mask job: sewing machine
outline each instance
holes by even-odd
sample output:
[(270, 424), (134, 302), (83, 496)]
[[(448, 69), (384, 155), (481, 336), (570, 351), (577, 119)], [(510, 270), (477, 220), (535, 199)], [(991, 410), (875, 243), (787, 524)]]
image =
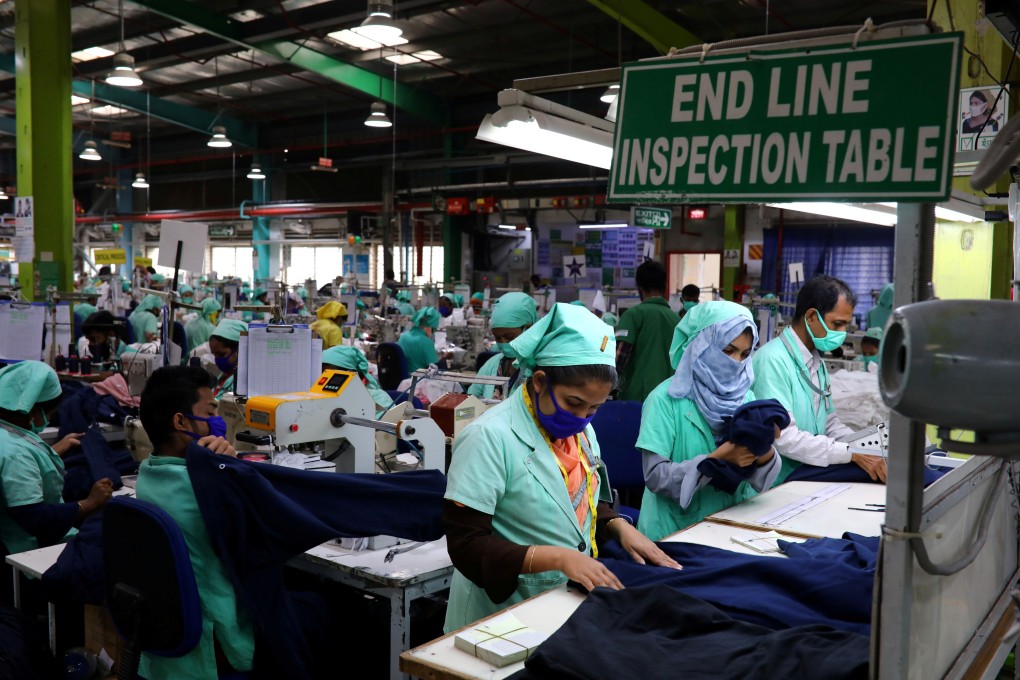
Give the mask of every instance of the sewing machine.
[[(848, 443), (852, 452), (885, 457), (889, 457), (889, 441), (888, 420), (863, 429), (840, 438), (838, 440)], [(926, 463), (932, 467), (957, 468), (967, 460), (939, 455), (930, 455), (935, 451), (942, 451), (931, 445), (926, 452)]]
[(486, 321), (482, 319), (470, 319), (465, 326), (448, 326), (444, 328), (448, 342), (455, 347), (463, 349), (463, 355), (457, 355), (455, 365), (463, 367), (474, 367), (478, 355), (486, 350), (484, 342), (489, 330)]

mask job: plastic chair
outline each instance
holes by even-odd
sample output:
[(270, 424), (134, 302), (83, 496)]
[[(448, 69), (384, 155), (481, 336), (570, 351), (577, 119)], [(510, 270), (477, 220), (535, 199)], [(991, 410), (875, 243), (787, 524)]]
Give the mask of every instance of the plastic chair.
[(476, 372), (480, 370), (492, 357), (501, 353), (494, 351), (486, 351), (478, 354), (476, 361), (475, 370)]
[[(199, 642), (202, 632), (201, 601), (189, 553), (181, 530), (170, 515), (152, 503), (129, 497), (114, 497), (106, 506), (103, 513), (103, 561), (107, 602), (114, 625), (126, 642), (118, 664), (118, 680), (136, 679), (140, 652), (165, 657), (179, 657), (191, 651)], [(247, 677), (233, 672), (229, 677)]]
[(641, 420), (642, 403), (635, 401), (608, 401), (596, 411), (591, 423), (599, 443), (602, 458), (606, 465), (610, 481), (613, 487), (614, 507), (620, 514), (625, 515), (636, 524), (640, 509), (641, 497), (645, 487), (641, 454), (636, 446)]
[(382, 389), (387, 390), (395, 390), (403, 380), (410, 377), (406, 357), (401, 347), (396, 343), (380, 343), (377, 348), (376, 360), (378, 368), (378, 380)]

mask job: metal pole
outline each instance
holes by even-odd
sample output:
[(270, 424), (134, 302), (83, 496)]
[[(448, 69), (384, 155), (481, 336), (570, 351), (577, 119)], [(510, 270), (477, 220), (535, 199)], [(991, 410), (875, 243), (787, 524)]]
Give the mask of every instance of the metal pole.
[[(908, 541), (883, 536), (875, 587), (876, 601), (872, 614), (871, 657), (871, 677), (886, 680), (906, 679), (909, 671), (914, 557)], [(886, 511), (886, 527), (903, 532), (917, 531), (923, 510), (924, 424), (912, 421), (893, 412), (890, 416), (890, 427)], [(923, 299), (929, 287), (934, 237), (934, 204), (899, 203), (895, 233), (894, 308)]]

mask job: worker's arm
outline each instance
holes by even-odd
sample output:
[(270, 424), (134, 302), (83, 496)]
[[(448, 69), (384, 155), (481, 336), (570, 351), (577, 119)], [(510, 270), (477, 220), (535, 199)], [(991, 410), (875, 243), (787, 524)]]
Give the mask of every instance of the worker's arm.
[(616, 364), (616, 370), (618, 374), (622, 374), (632, 354), (632, 345), (628, 342), (620, 341), (617, 343)]
[(653, 493), (671, 499), (684, 509), (690, 505), (695, 493), (709, 482), (709, 478), (701, 474), (697, 468), (698, 464), (709, 456), (705, 454), (699, 455), (691, 459), (680, 462), (672, 462), (660, 454), (640, 448), (645, 485)]
[(775, 447), (785, 457), (803, 463), (823, 467), (835, 464), (850, 463), (852, 458), (847, 444), (836, 440), (826, 434), (820, 435), (814, 435), (798, 428), (795, 419), (791, 413), (791, 424), (781, 432), (780, 437), (776, 440)]

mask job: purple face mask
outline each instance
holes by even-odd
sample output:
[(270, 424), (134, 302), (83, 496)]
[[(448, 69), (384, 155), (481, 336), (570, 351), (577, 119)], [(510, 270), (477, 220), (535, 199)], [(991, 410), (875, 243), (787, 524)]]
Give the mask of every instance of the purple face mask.
[(592, 418), (581, 418), (560, 407), (555, 397), (552, 383), (548, 382), (548, 389), (555, 411), (553, 415), (545, 415), (540, 408), (536, 408), (539, 422), (544, 430), (554, 439), (564, 439), (580, 433), (590, 422)]

